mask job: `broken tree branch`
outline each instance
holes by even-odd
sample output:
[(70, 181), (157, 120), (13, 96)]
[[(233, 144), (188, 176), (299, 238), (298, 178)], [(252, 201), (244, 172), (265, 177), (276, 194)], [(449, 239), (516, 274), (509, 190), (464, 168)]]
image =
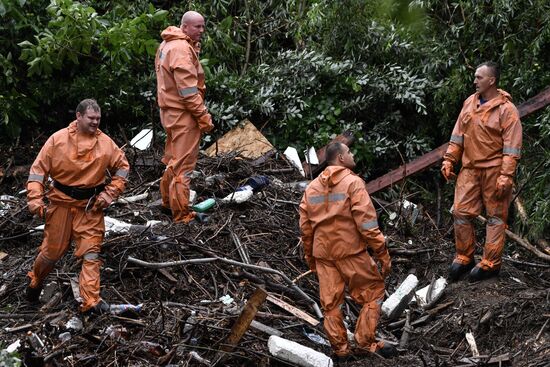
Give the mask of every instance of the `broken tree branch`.
[(322, 318), (323, 315), (317, 303), (300, 288), (284, 273), (274, 269), (248, 264), (225, 258), (217, 257), (203, 258), (166, 262), (154, 263), (148, 262), (129, 256), (127, 260), (129, 262), (144, 267), (154, 269), (158, 269), (167, 267), (194, 264), (208, 263), (217, 261), (235, 266), (239, 266), (270, 273), (277, 274), (282, 277), (289, 286), (300, 294), (304, 299), (308, 301), (315, 312), (318, 318)]

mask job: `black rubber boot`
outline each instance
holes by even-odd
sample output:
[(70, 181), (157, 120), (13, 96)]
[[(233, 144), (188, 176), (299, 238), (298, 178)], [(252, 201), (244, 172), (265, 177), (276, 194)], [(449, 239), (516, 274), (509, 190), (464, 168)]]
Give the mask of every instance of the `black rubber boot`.
[(160, 210), (161, 213), (166, 215), (172, 217), (172, 210), (169, 208), (161, 205)]
[(475, 265), (475, 261), (473, 259), (470, 263), (466, 264), (466, 265), (455, 262), (452, 263), (449, 270), (449, 274), (448, 277), (451, 282), (458, 281), (462, 275), (470, 271)]
[(376, 353), (383, 357), (387, 359), (392, 358), (398, 355), (398, 352), (396, 348), (392, 345), (386, 343), (385, 342), (383, 347), (376, 350)]
[(103, 300), (99, 300), (101, 301), (93, 307), (88, 311), (91, 314), (100, 315), (104, 314), (109, 313), (110, 309), (110, 305)]
[(485, 280), (494, 277), (498, 276), (500, 269), (495, 269), (485, 270), (479, 266), (475, 266), (471, 271), (469, 277), (469, 281), (471, 282), (475, 282)]
[(29, 303), (34, 304), (38, 304), (40, 303), (39, 299), (42, 289), (42, 287), (35, 288), (31, 288), (29, 285), (26, 289), (26, 298)]

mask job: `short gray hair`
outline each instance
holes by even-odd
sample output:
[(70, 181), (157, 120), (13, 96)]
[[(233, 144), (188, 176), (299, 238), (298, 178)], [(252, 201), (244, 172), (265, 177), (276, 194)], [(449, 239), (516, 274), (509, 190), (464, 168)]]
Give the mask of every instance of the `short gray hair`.
[(76, 108), (76, 112), (84, 115), (87, 109), (91, 109), (96, 112), (101, 112), (101, 108), (100, 107), (95, 99), (84, 99), (78, 104)]

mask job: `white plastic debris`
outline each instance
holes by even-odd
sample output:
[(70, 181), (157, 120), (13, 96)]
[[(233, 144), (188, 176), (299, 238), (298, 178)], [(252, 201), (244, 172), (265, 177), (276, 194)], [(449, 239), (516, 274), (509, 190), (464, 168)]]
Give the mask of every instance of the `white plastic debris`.
[(403, 200), (401, 204), (403, 209), (402, 213), (407, 217), (410, 223), (414, 225), (418, 216), (420, 212), (419, 206), (407, 200)]
[(83, 324), (81, 320), (78, 317), (74, 316), (65, 324), (65, 328), (67, 329), (71, 329), (75, 331), (79, 331), (83, 329)]
[(70, 332), (63, 332), (58, 335), (58, 339), (62, 342), (66, 342), (70, 340), (71, 340), (72, 336)]
[(5, 216), (9, 214), (11, 209), (15, 207), (15, 204), (19, 201), (16, 197), (9, 195), (0, 195), (0, 216)]
[(6, 349), (7, 353), (12, 353), (18, 350), (18, 349), (21, 345), (20, 339), (17, 339), (16, 341), (9, 345)]
[(148, 148), (149, 148), (150, 145), (153, 137), (153, 134), (152, 129), (143, 129), (131, 140), (130, 145), (140, 150), (144, 150)]
[(431, 299), (427, 301), (427, 293), (429, 289), (430, 285), (428, 285), (416, 291), (416, 297), (411, 300), (412, 302), (416, 299), (419, 304), (419, 306), (423, 307), (430, 303), (435, 303), (442, 296), (447, 285), (447, 280), (443, 277), (439, 277), (434, 283), (431, 293)]
[(305, 173), (302, 165), (297, 151), (296, 148), (292, 147), (287, 147), (285, 151), (283, 153), (288, 160), (298, 169), (301, 174), (301, 175), (305, 177)]
[(307, 152), (308, 163), (314, 165), (319, 165), (319, 162), (318, 157), (316, 153), (316, 151), (314, 147), (310, 147), (308, 151)]
[(418, 283), (417, 277), (413, 274), (409, 274), (406, 279), (402, 282), (393, 294), (383, 303), (382, 307), (382, 311), (389, 319), (393, 319), (399, 317), (406, 307), (412, 298), (414, 294), (415, 289)]
[(115, 233), (117, 234), (126, 233), (130, 230), (131, 224), (119, 220), (111, 217), (106, 216), (104, 217), (105, 225), (105, 229), (106, 233)]
[(274, 335), (269, 337), (268, 346), (270, 353), (274, 356), (289, 362), (292, 364), (304, 367), (333, 367), (333, 362), (331, 358), (322, 353), (297, 343)]
[(120, 198), (116, 201), (117, 203), (126, 204), (130, 203), (135, 202), (146, 199), (148, 196), (148, 192), (146, 192), (141, 194), (127, 197), (122, 197)]
[(479, 353), (473, 333), (469, 332), (465, 334), (465, 337), (469, 345), (472, 352), (472, 356), (475, 357), (479, 357)]
[(225, 295), (219, 298), (219, 302), (220, 301), (225, 305), (231, 305), (229, 304), (233, 303), (234, 299), (228, 294), (229, 295)]
[[(131, 229), (133, 225), (108, 216), (104, 216), (105, 226), (105, 230), (106, 234), (123, 234), (128, 233)], [(145, 227), (151, 227), (163, 222), (156, 220), (150, 220), (146, 222)]]
[(249, 185), (250, 189), (249, 190), (247, 189), (239, 191), (237, 191), (228, 195), (220, 200), (221, 202), (226, 203), (242, 203), (250, 199), (253, 195), (253, 191), (251, 187)]

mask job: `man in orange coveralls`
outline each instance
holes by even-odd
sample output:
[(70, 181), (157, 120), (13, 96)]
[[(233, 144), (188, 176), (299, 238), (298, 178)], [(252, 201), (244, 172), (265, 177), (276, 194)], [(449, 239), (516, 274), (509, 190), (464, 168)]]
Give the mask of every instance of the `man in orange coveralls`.
[[(347, 285), (352, 298), (362, 306), (355, 330), (355, 339), (359, 348), (358, 352), (376, 352), (385, 357), (390, 357), (396, 354), (395, 348), (375, 339), (375, 332), (380, 315), (381, 304), (384, 296), (384, 279), (391, 270), (391, 260), (385, 244), (385, 239), (378, 226), (376, 212), (362, 179), (351, 171), (355, 166), (353, 155), (345, 144), (331, 143), (326, 150), (326, 158), (329, 166), (314, 180), (308, 186), (300, 204), (300, 227), (306, 262), (312, 271), (317, 273), (319, 281), (320, 299), (324, 314), (324, 328), (336, 356), (345, 357), (351, 354), (340, 306), (344, 303), (344, 290)], [(381, 263), (381, 272), (366, 250), (367, 246), (371, 249), (375, 258)]]
[[(465, 101), (452, 133), (449, 146), (445, 154), (441, 171), (446, 180), (454, 178), (453, 165), (462, 160), (462, 168), (457, 178), (453, 210), (456, 251), (456, 256), (450, 268), (449, 279), (455, 281), (463, 274), (469, 272), (469, 280), (473, 282), (489, 278), (498, 275), (501, 265), (501, 260), (505, 239), (505, 232), (509, 206), (511, 201), (513, 180), (522, 145), (522, 128), (518, 112), (507, 92), (497, 88), (499, 77), (499, 66), (492, 62), (485, 62), (476, 68), (474, 82), (477, 91)], [(480, 214), (484, 205), (487, 213), (486, 237), (482, 260), (476, 265), (474, 260), (475, 238), (473, 219)]]
[(199, 60), (200, 41), (205, 28), (204, 18), (198, 12), (188, 11), (182, 17), (180, 27), (170, 26), (161, 33), (163, 40), (157, 51), (155, 62), (155, 66), (157, 81), (157, 96), (160, 113), (161, 122), (167, 134), (164, 154), (162, 161), (167, 166), (160, 183), (163, 210), (171, 210), (174, 222), (189, 223), (196, 215), (189, 208), (190, 175), (194, 169), (197, 162), (201, 133), (210, 132), (214, 127), (211, 116), (204, 103), (205, 87), (204, 72)]
[[(124, 190), (129, 169), (129, 165), (124, 154), (113, 141), (98, 128), (101, 116), (100, 108), (95, 100), (85, 99), (79, 103), (76, 109), (76, 119), (67, 127), (53, 134), (44, 145), (31, 167), (27, 185), (28, 207), (31, 213), (45, 218), (44, 238), (32, 269), (28, 274), (30, 281), (26, 294), (28, 300), (32, 303), (38, 302), (44, 279), (53, 269), (56, 262), (68, 251), (71, 240), (75, 242), (75, 256), (82, 259), (82, 267), (79, 279), (80, 294), (83, 300), (80, 311), (100, 313), (108, 311), (109, 307), (100, 297), (100, 267), (102, 263), (100, 255), (105, 230), (103, 209), (109, 206)], [(45, 186), (49, 176), (53, 181), (52, 187), (47, 193), (49, 205), (44, 202)], [(107, 169), (112, 177), (110, 184), (105, 183)]]

